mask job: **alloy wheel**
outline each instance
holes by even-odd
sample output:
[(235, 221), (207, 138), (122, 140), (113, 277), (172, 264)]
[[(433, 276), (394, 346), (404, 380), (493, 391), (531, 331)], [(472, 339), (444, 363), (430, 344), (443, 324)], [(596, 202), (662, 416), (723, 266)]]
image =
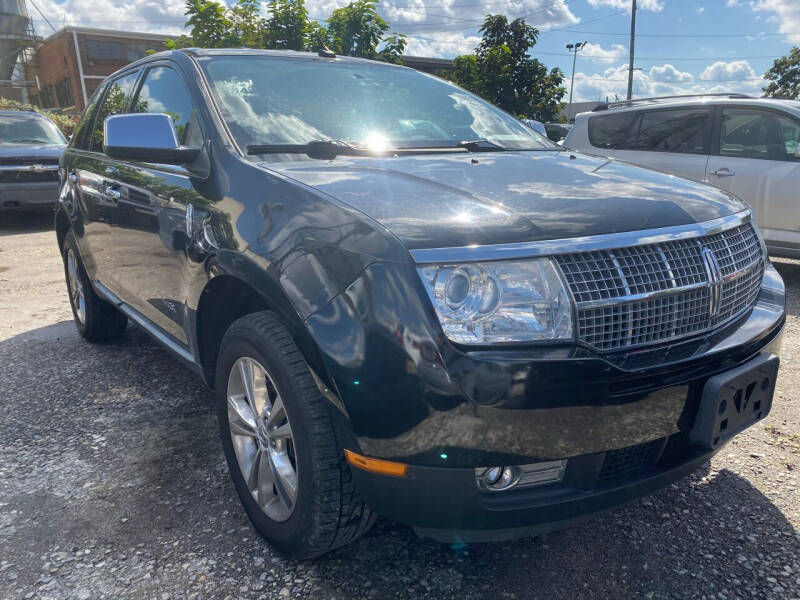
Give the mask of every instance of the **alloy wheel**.
[(291, 516), (297, 498), (298, 488), (297, 464), (292, 431), (282, 398), (272, 377), (262, 365), (253, 358), (241, 357), (233, 365), (228, 378), (227, 401), (229, 429), (238, 464), (249, 491), (263, 512), (274, 521), (285, 521)]
[(81, 324), (85, 324), (86, 316), (86, 299), (82, 283), (79, 274), (79, 266), (74, 251), (70, 247), (67, 251), (66, 261), (67, 265), (67, 277), (68, 291), (78, 320)]

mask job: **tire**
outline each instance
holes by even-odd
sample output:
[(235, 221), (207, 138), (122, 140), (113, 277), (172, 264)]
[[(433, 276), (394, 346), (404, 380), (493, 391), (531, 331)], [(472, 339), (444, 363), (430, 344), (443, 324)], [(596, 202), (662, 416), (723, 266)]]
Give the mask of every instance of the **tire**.
[[(289, 558), (302, 559), (314, 558), (357, 539), (373, 525), (375, 516), (357, 495), (343, 453), (330, 402), (322, 396), (312, 378), (307, 364), (286, 329), (271, 310), (244, 316), (231, 325), (223, 338), (216, 368), (216, 402), (222, 444), (235, 487), (246, 512), (257, 531), (273, 546)], [(253, 434), (253, 411), (259, 413), (258, 432)], [(279, 430), (286, 433), (285, 423), (292, 438), (277, 440)], [(285, 466), (287, 461), (294, 469), (294, 480)], [(255, 382), (248, 389), (245, 372)], [(292, 484), (296, 491), (291, 508), (291, 494)], [(251, 390), (255, 400), (248, 398), (247, 389)], [(257, 374), (259, 368), (264, 370), (263, 377)], [(252, 475), (247, 481), (245, 471)]]
[(120, 312), (111, 304), (101, 299), (95, 292), (87, 275), (77, 247), (77, 242), (73, 232), (69, 231), (65, 237), (62, 256), (64, 264), (65, 275), (68, 294), (75, 324), (81, 336), (91, 342), (100, 342), (118, 339), (124, 334), (127, 324), (127, 317)]

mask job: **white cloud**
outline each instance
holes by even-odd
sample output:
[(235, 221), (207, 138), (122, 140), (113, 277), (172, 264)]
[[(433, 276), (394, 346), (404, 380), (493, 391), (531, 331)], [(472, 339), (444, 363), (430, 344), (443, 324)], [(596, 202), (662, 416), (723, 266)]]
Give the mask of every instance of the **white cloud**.
[[(378, 6), (379, 13), (392, 25), (392, 31), (418, 34), (419, 36), (432, 37), (432, 33), (443, 33), (471, 29), (477, 30), (487, 13), (507, 15), (509, 19), (524, 17), (529, 23), (541, 28), (574, 24), (580, 20), (570, 11), (567, 0), (492, 0), (488, 3), (468, 2), (461, 0), (384, 0)], [(321, 20), (327, 18), (331, 11), (346, 4), (346, 0), (306, 0), (306, 6), (312, 19)]]
[(663, 64), (665, 65), (651, 67), (648, 73), (649, 77), (654, 81), (663, 82), (681, 82), (695, 80), (691, 73), (679, 71), (677, 68), (670, 64)]
[[(62, 2), (51, 0), (39, 0), (37, 4), (52, 25), (57, 29), (64, 26), (82, 26), (106, 29), (122, 29), (128, 31), (174, 34), (178, 35), (183, 32), (185, 4), (182, 0), (127, 0), (123, 1), (107, 0), (66, 0)], [(53, 31), (36, 10), (29, 10), (37, 31), (40, 35), (49, 36)]]
[(695, 10), (696, 13), (699, 14), (705, 13), (704, 12), (705, 9), (704, 6), (698, 6)]
[[(758, 77), (746, 61), (733, 61), (728, 63), (718, 62), (708, 66), (703, 70), (699, 78), (695, 78), (691, 73), (681, 71), (670, 64), (654, 66), (647, 71), (634, 71), (634, 97), (643, 97), (686, 94), (738, 92), (760, 97), (765, 82)], [(583, 72), (575, 73), (575, 101), (591, 101), (620, 98), (625, 98), (627, 89), (627, 64), (621, 64), (607, 68), (603, 72), (590, 74)]]
[(473, 53), (480, 40), (480, 36), (467, 36), (460, 32), (433, 33), (419, 36), (413, 34), (408, 36), (408, 44), (405, 53), (411, 56), (440, 57), (453, 57), (462, 54)]
[(778, 25), (778, 31), (785, 34), (788, 40), (793, 43), (800, 43), (800, 3), (796, 0), (756, 0), (751, 3), (754, 11), (765, 11), (773, 13), (769, 16), (774, 18)]
[(700, 79), (705, 80), (737, 80), (754, 79), (758, 76), (748, 62), (744, 60), (737, 60), (728, 62), (720, 61), (706, 67), (700, 75)]
[(738, 0), (727, 0), (726, 5), (728, 7), (735, 7), (739, 5), (739, 4)]
[(599, 44), (595, 44), (590, 42), (585, 45), (583, 49), (579, 52), (579, 57), (588, 59), (598, 63), (610, 64), (616, 62), (627, 54), (627, 48), (620, 44), (613, 44), (610, 48), (605, 49)]
[[(631, 8), (631, 4), (630, 0), (588, 0), (590, 5), (595, 7), (602, 6), (607, 6), (619, 9), (630, 10)], [(664, 7), (664, 0), (640, 0), (637, 4), (637, 10), (657, 11), (655, 12), (661, 11)]]

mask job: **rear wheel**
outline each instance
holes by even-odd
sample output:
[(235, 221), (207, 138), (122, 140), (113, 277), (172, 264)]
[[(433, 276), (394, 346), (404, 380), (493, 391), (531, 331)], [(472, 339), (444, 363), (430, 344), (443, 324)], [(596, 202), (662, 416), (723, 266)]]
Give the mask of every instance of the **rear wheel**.
[(101, 299), (94, 291), (87, 275), (78, 251), (75, 235), (71, 231), (65, 236), (63, 250), (64, 265), (67, 288), (75, 324), (80, 334), (89, 341), (96, 342), (111, 340), (122, 336), (127, 326), (127, 317), (121, 313), (111, 304)]
[(272, 312), (266, 311), (245, 316), (233, 323), (224, 336), (217, 363), (216, 380), (217, 410), (223, 447), (235, 487), (249, 518), (262, 536), (280, 551), (293, 558), (312, 558), (341, 546), (365, 533), (374, 521), (374, 516), (356, 494), (331, 415), (331, 408), (316, 387), (306, 363), (286, 329)]

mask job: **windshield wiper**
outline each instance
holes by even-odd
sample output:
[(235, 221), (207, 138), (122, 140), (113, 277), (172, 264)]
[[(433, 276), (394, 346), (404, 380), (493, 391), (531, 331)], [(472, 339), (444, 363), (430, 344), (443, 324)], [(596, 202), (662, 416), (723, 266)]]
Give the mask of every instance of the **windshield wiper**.
[(247, 155), (272, 154), (305, 154), (312, 158), (319, 159), (331, 159), (339, 155), (370, 156), (376, 154), (367, 149), (355, 146), (346, 142), (335, 140), (316, 140), (303, 144), (252, 144), (247, 146)]
[(272, 154), (305, 154), (312, 158), (319, 159), (332, 159), (339, 155), (360, 156), (376, 156), (389, 154), (396, 155), (405, 155), (421, 153), (465, 150), (469, 152), (489, 152), (508, 151), (509, 149), (487, 139), (476, 139), (463, 141), (450, 145), (388, 148), (380, 151), (338, 140), (316, 140), (303, 144), (252, 144), (247, 146), (247, 155)]
[(505, 151), (509, 150), (509, 149), (487, 139), (481, 138), (483, 139), (478, 139), (463, 141), (459, 142), (456, 147), (463, 148), (471, 152), (482, 152)]

